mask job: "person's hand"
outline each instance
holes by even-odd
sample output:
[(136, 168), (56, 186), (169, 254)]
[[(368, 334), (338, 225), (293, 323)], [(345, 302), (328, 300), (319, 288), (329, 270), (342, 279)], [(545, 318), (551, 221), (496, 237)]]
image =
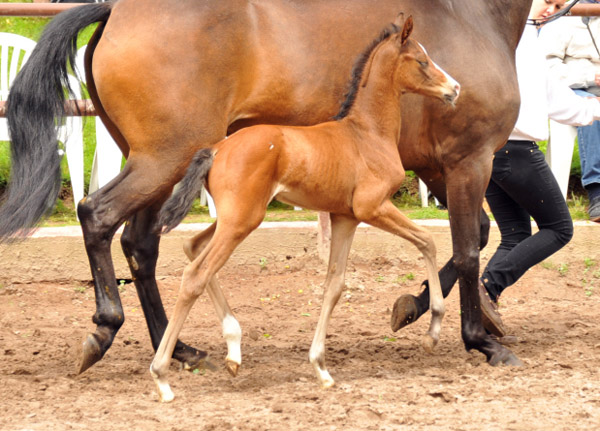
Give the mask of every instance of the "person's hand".
[(595, 76), (595, 84), (596, 86), (600, 86), (600, 73), (596, 73)]

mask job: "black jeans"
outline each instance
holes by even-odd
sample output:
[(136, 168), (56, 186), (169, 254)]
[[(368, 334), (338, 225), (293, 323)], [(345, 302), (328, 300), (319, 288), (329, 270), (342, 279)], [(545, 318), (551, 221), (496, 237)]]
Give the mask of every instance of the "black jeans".
[[(501, 243), (485, 269), (481, 279), (494, 301), (505, 288), (513, 284), (530, 268), (556, 252), (569, 242), (573, 235), (573, 225), (568, 208), (558, 185), (537, 144), (530, 141), (508, 141), (506, 145), (495, 153), (491, 180), (486, 192), (487, 201), (498, 225), (501, 235)], [(539, 230), (536, 234), (532, 235), (530, 216), (535, 220)]]

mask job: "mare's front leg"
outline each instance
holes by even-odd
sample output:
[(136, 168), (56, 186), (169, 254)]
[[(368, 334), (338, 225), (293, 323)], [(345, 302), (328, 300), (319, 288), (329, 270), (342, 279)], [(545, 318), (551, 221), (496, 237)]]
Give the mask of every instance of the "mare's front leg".
[(327, 276), (324, 288), (324, 299), (317, 327), (309, 353), (309, 359), (314, 368), (322, 388), (328, 388), (334, 385), (334, 381), (327, 369), (325, 363), (325, 341), (329, 320), (335, 306), (338, 301), (344, 287), (345, 272), (349, 253), (358, 221), (355, 219), (331, 214), (331, 237), (330, 256)]
[(484, 193), (489, 177), (484, 175), (477, 176), (477, 171), (473, 165), (459, 167), (448, 173), (448, 198), (453, 247), (453, 259), (459, 278), (462, 336), (467, 351), (475, 349), (483, 353), (491, 365), (495, 365), (503, 363), (509, 365), (522, 365), (521, 361), (511, 351), (494, 340), (486, 333), (483, 327), (478, 289), (479, 277), (480, 212)]
[[(207, 286), (207, 290), (222, 325), (223, 337), (226, 340), (228, 352), (225, 360), (227, 369), (232, 376), (237, 376), (242, 357), (241, 352), (241, 346), (242, 330), (229, 305), (222, 291), (218, 282), (217, 276), (213, 276)], [(213, 235), (217, 224), (213, 223), (210, 227), (185, 242), (184, 247), (184, 252), (191, 262), (202, 252), (209, 242)]]
[[(156, 226), (159, 211), (162, 205), (162, 200), (155, 204), (138, 212), (126, 222), (123, 234), (121, 238), (121, 245), (130, 268), (136, 289), (145, 317), (153, 348), (155, 352), (159, 345), (168, 322), (156, 281), (156, 266), (159, 253), (160, 234)], [(202, 368), (205, 364), (207, 354), (178, 341), (173, 354), (173, 358), (181, 362), (186, 369)]]
[(425, 229), (417, 225), (400, 212), (389, 200), (385, 200), (379, 207), (365, 213), (362, 220), (374, 226), (403, 238), (415, 245), (423, 255), (425, 261), (430, 287), (430, 302), (429, 307), (432, 313), (429, 331), (423, 340), (423, 346), (428, 352), (432, 352), (438, 341), (445, 309), (437, 268), (436, 253), (436, 247), (432, 235)]

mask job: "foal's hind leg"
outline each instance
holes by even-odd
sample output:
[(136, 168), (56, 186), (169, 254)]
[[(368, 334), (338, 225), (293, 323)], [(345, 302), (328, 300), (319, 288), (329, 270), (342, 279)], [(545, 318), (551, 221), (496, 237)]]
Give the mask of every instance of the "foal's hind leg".
[(172, 353), (184, 322), (198, 296), (202, 293), (211, 280), (227, 260), (237, 245), (254, 229), (245, 227), (240, 230), (235, 227), (221, 230), (217, 227), (213, 238), (200, 254), (185, 268), (179, 293), (173, 313), (150, 368), (150, 372), (156, 384), (161, 401), (168, 402), (172, 400), (174, 396), (166, 377)]
[(432, 314), (428, 336), (423, 339), (423, 346), (427, 351), (431, 352), (439, 340), (442, 319), (445, 313), (445, 308), (439, 279), (437, 270), (436, 255), (436, 248), (432, 236), (428, 231), (417, 225), (400, 212), (389, 200), (386, 200), (376, 212), (378, 216), (362, 219), (366, 222), (385, 231), (392, 233), (406, 239), (416, 246), (421, 252), (425, 260), (430, 290), (430, 307)]
[[(153, 348), (157, 349), (168, 322), (156, 281), (156, 263), (158, 258), (160, 235), (156, 228), (156, 222), (162, 201), (146, 209), (140, 211), (126, 222), (124, 231), (121, 237), (121, 245), (125, 256), (128, 262), (136, 289), (147, 323)], [(206, 358), (206, 353), (195, 349), (183, 343), (178, 341), (174, 350), (173, 357), (181, 362), (186, 369), (193, 369), (202, 367)]]
[[(225, 360), (227, 369), (232, 376), (236, 377), (241, 363), (241, 344), (242, 330), (229, 305), (221, 289), (216, 275), (212, 277), (207, 286), (208, 293), (212, 301), (218, 316), (222, 324), (223, 338), (226, 340), (228, 352)], [(210, 227), (188, 240), (184, 245), (184, 250), (188, 258), (192, 261), (202, 252), (209, 242), (213, 235), (217, 223), (213, 223)]]
[(327, 369), (325, 363), (325, 338), (330, 317), (344, 287), (344, 280), (347, 261), (356, 228), (358, 223), (356, 219), (339, 216), (331, 214), (331, 236), (330, 257), (327, 276), (324, 287), (324, 299), (317, 327), (309, 353), (309, 359), (314, 368), (322, 388), (328, 388), (334, 385), (334, 381)]

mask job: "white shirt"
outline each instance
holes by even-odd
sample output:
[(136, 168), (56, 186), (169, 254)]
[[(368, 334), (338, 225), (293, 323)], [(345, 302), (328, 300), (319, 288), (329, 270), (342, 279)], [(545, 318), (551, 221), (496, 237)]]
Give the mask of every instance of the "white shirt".
[[(586, 88), (595, 86), (595, 74), (600, 72), (600, 58), (587, 27), (583, 22), (581, 17), (563, 17), (544, 26), (539, 35), (539, 40), (545, 53), (550, 72), (572, 88)], [(589, 29), (600, 44), (600, 17), (592, 17), (589, 21)]]
[(544, 53), (538, 41), (537, 28), (527, 24), (516, 51), (516, 67), (521, 99), (521, 105), (518, 118), (514, 129), (509, 138), (515, 140), (543, 141), (548, 139), (548, 118), (561, 123), (576, 126), (588, 125), (596, 120), (600, 120), (600, 102), (595, 99), (589, 99), (578, 96), (566, 85), (550, 75), (547, 70), (547, 66)]

